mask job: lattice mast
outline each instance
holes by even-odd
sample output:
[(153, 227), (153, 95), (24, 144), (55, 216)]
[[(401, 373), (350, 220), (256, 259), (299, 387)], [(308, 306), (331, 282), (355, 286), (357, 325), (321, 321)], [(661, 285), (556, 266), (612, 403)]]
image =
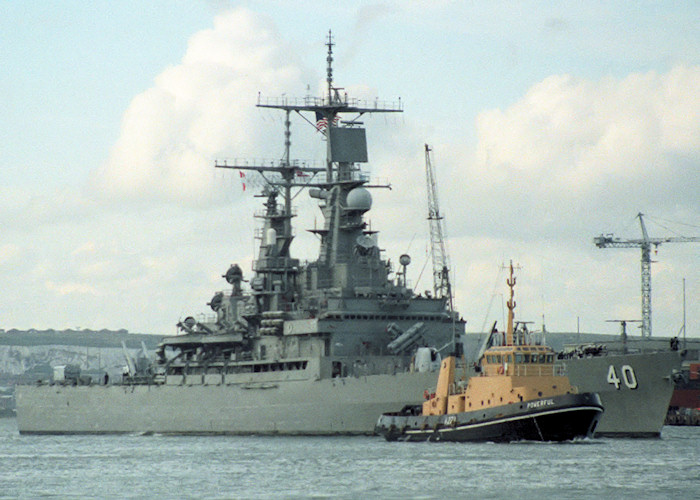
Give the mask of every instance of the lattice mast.
[(446, 298), (450, 312), (453, 308), (451, 286), (449, 275), (449, 267), (448, 254), (445, 242), (446, 234), (444, 226), (444, 217), (440, 214), (435, 168), (432, 159), (432, 150), (429, 145), (425, 143), (425, 160), (428, 206), (428, 217), (430, 233), (431, 254), (433, 269), (433, 289), (436, 298)]
[[(290, 247), (294, 236), (292, 221), (294, 214), (292, 204), (292, 188), (316, 188), (330, 193), (324, 203), (330, 207), (325, 228), (316, 232), (323, 234), (320, 260), (332, 267), (336, 262), (342, 229), (338, 220), (348, 191), (357, 185), (364, 185), (366, 181), (359, 178), (356, 163), (367, 163), (367, 147), (364, 128), (358, 118), (365, 114), (395, 112), (402, 112), (401, 101), (388, 105), (377, 100), (370, 102), (349, 98), (333, 81), (333, 37), (329, 30), (327, 41), (327, 91), (319, 97), (294, 98), (290, 97), (264, 98), (258, 95), (257, 107), (280, 110), (285, 113), (285, 146), (283, 159), (267, 163), (217, 163), (215, 167), (257, 172), (265, 180), (266, 188), (262, 194), (268, 198), (265, 214), (261, 215), (265, 222), (258, 259), (254, 263), (255, 274), (266, 276), (266, 289), (260, 291), (260, 295), (269, 295), (279, 303), (294, 286), (295, 277), (299, 270), (299, 260), (291, 258)], [(290, 117), (292, 113), (298, 114), (325, 136), (327, 147), (326, 160), (323, 168), (312, 167), (298, 160), (291, 160), (291, 124)], [(318, 180), (299, 182), (295, 179), (299, 175), (308, 175)], [(356, 115), (352, 120), (340, 122), (340, 113)], [(270, 300), (262, 309), (276, 307), (275, 300)], [(277, 203), (276, 198), (281, 195), (283, 203)], [(304, 113), (310, 114), (312, 119), (305, 118)], [(281, 286), (272, 286), (276, 282), (281, 282)]]
[(651, 279), (651, 250), (653, 245), (656, 252), (659, 245), (663, 243), (700, 242), (700, 238), (696, 237), (679, 237), (649, 238), (642, 213), (638, 213), (639, 220), (642, 234), (642, 239), (623, 239), (614, 237), (612, 234), (603, 235), (594, 238), (594, 242), (598, 248), (641, 248), (641, 294), (642, 316), (642, 333), (643, 337), (651, 337), (652, 331)]

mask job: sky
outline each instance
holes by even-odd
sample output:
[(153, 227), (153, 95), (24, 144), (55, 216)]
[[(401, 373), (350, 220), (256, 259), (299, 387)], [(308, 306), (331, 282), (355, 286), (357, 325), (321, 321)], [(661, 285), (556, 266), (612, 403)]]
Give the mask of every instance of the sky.
[[(259, 95), (266, 97), (318, 95), (323, 89), (326, 65), (325, 36), (333, 30), (335, 83), (353, 97), (403, 102), (404, 114), (367, 116), (370, 176), (393, 186), (376, 192), (368, 218), (387, 259), (410, 253), (409, 281), (417, 291), (431, 289), (424, 144), (432, 146), (458, 309), (472, 333), (504, 320), (505, 265), (511, 260), (519, 266), (516, 317), (552, 331), (617, 333), (620, 326), (608, 320), (641, 318), (639, 249), (597, 249), (592, 238), (606, 232), (625, 239), (642, 237), (637, 213), (643, 212), (650, 237), (700, 237), (700, 5), (696, 2), (512, 2), (396, 1), (318, 2), (154, 0), (149, 2), (61, 1), (0, 2), (0, 135), (0, 329), (124, 328), (137, 333), (172, 334), (179, 319), (207, 311), (206, 303), (216, 291), (227, 288), (222, 276), (231, 263), (240, 263), (249, 278), (255, 253), (253, 213), (261, 208), (250, 183), (245, 191), (237, 174), (213, 168), (216, 159), (280, 159), (284, 150), (282, 114), (254, 107)], [(653, 336), (675, 336), (683, 326), (685, 288), (686, 335), (700, 338), (700, 243), (664, 243), (652, 257)], [(303, 193), (295, 198), (298, 214), (292, 253), (303, 260), (316, 258), (318, 243), (306, 230), (322, 220), (318, 207)], [(292, 122), (292, 157), (321, 161), (326, 146), (311, 126), (298, 118)]]

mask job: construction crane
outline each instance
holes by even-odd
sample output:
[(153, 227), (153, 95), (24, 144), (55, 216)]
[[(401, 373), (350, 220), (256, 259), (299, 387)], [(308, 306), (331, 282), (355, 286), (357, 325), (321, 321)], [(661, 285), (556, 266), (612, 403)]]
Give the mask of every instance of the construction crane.
[(641, 286), (642, 308), (642, 337), (650, 337), (652, 332), (652, 325), (651, 318), (652, 314), (651, 299), (651, 249), (653, 245), (655, 250), (663, 243), (696, 242), (700, 242), (700, 238), (696, 237), (681, 237), (649, 238), (641, 211), (637, 216), (639, 218), (642, 234), (642, 239), (625, 239), (617, 238), (610, 234), (602, 235), (594, 238), (594, 242), (598, 248), (631, 248), (636, 247), (641, 248)]
[(445, 236), (444, 219), (440, 212), (437, 193), (437, 181), (434, 166), (431, 157), (432, 149), (425, 143), (425, 161), (428, 202), (428, 217), (430, 232), (431, 253), (433, 269), (433, 289), (435, 297), (446, 299), (450, 312), (453, 308), (451, 285), (449, 277), (449, 265), (447, 252), (445, 242)]

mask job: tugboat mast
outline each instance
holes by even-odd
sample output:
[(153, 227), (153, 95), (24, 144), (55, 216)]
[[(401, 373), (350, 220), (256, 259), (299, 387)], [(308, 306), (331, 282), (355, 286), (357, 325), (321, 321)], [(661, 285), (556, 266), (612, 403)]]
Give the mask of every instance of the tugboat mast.
[(506, 282), (510, 289), (510, 297), (507, 302), (508, 312), (508, 320), (506, 336), (506, 346), (514, 346), (514, 310), (516, 306), (516, 302), (514, 299), (514, 290), (516, 283), (516, 278), (514, 275), (514, 269), (512, 261), (510, 263), (510, 276)]

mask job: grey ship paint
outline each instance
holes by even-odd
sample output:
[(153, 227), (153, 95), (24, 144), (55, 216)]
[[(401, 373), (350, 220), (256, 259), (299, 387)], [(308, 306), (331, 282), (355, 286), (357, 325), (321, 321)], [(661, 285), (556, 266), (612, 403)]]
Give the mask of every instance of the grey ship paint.
[[(84, 385), (41, 384), (17, 386), (17, 420), (20, 433), (107, 433), (140, 432), (212, 434), (276, 433), (285, 434), (371, 434), (378, 415), (420, 402), (423, 392), (435, 386), (440, 353), (458, 350), (465, 323), (448, 305), (448, 297), (416, 295), (405, 283), (406, 257), (400, 260), (403, 268), (394, 273), (389, 261), (382, 257), (376, 234), (363, 219), (372, 206), (371, 185), (359, 167), (368, 160), (366, 135), (359, 118), (366, 114), (402, 112), (401, 103), (364, 102), (346, 97), (333, 83), (331, 34), (328, 38), (327, 94), (318, 98), (259, 99), (258, 106), (285, 112), (285, 156), (270, 166), (217, 163), (217, 167), (259, 172), (267, 180), (262, 192), (264, 211), (256, 215), (262, 220), (257, 258), (247, 285), (241, 267), (233, 264), (224, 276), (231, 290), (215, 294), (209, 303), (216, 316), (210, 321), (197, 321), (191, 317), (178, 324), (182, 334), (165, 338), (158, 348), (156, 363), (145, 371), (134, 371), (122, 384)], [(677, 352), (618, 358), (587, 358), (567, 361), (571, 382), (584, 392), (600, 392), (606, 410), (598, 432), (633, 435), (658, 435), (672, 390), (669, 373), (680, 362)], [(305, 264), (292, 255), (293, 192), (304, 189), (318, 204), (324, 219), (323, 227), (312, 231), (321, 239), (318, 259)], [(290, 159), (291, 115), (308, 115), (324, 132), (327, 149), (325, 166), (315, 167)], [(634, 372), (637, 388), (610, 388), (608, 368), (618, 361), (620, 374)]]

